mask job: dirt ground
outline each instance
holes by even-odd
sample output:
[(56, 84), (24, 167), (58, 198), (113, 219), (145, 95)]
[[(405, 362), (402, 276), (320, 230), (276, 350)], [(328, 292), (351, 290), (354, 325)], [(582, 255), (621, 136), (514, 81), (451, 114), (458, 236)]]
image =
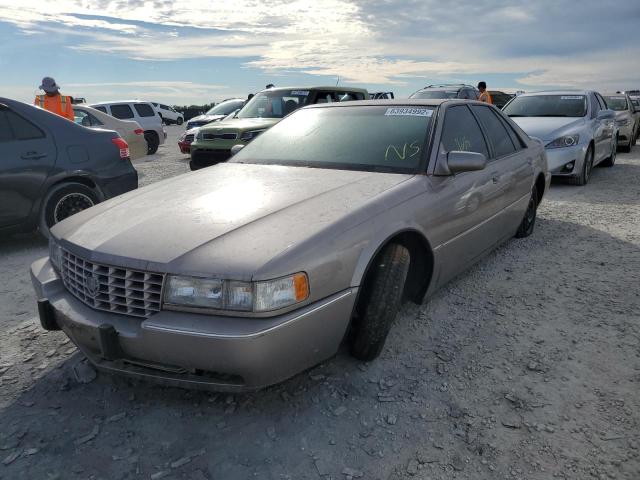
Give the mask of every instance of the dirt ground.
[[(553, 183), (541, 206), (534, 236), (511, 241), (444, 288), (422, 306), (404, 306), (380, 359), (363, 365), (342, 352), (329, 361), (282, 384), (250, 394), (229, 395), (171, 389), (102, 374), (95, 378), (62, 332), (45, 333), (40, 328), (28, 272), (30, 262), (46, 254), (46, 245), (36, 234), (0, 239), (0, 479), (274, 479), (537, 479), (640, 479), (640, 147), (629, 154), (620, 154), (614, 168), (597, 168), (586, 188)], [(175, 139), (180, 128), (170, 126), (170, 141), (153, 157), (137, 163), (143, 185), (187, 171), (186, 157), (178, 154)]]

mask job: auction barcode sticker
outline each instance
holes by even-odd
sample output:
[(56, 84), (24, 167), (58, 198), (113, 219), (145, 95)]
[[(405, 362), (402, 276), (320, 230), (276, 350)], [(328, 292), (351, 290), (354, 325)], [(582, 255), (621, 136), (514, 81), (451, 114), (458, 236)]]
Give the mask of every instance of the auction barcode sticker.
[(585, 97), (581, 96), (577, 95), (579, 96), (561, 96), (561, 100), (580, 100), (584, 98)]
[(421, 108), (399, 107), (392, 108), (388, 108), (385, 113), (385, 116), (411, 116), (430, 117), (433, 113), (433, 109)]
[(301, 90), (294, 90), (290, 92), (291, 95), (296, 96), (307, 96), (309, 93), (309, 91)]

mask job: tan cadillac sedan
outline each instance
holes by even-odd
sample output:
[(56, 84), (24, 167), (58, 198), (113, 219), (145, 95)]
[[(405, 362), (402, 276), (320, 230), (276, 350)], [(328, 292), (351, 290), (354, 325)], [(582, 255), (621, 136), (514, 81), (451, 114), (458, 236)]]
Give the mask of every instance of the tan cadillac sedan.
[(234, 146), (231, 161), (152, 185), (105, 202), (65, 220), (51, 229), (50, 255), (30, 267), (42, 325), (47, 330), (62, 329), (99, 369), (159, 379), (172, 384), (232, 390), (254, 389), (278, 382), (333, 356), (344, 341), (358, 360), (373, 360), (381, 353), (403, 298), (418, 303), (501, 243), (533, 233), (537, 208), (550, 183), (543, 144), (528, 136), (497, 108), (479, 102), (459, 100), (380, 100), (316, 105), (297, 110), (244, 147)]
[(135, 160), (143, 157), (147, 155), (147, 143), (144, 137), (144, 131), (136, 121), (118, 119), (86, 105), (81, 104), (73, 106), (75, 119), (75, 123), (91, 128), (95, 128), (109, 130), (113, 130), (119, 133), (122, 138), (126, 141), (129, 147), (130, 159)]

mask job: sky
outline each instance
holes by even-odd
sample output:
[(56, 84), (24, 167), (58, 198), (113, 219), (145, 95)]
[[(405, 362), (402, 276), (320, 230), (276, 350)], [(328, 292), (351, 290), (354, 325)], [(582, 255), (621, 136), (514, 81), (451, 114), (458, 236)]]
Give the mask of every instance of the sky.
[(526, 1), (476, 0), (472, 2), (421, 0), (307, 0), (276, 1), (242, 0), (0, 0), (0, 96), (31, 102), (44, 76), (53, 76), (66, 94), (85, 98), (90, 102), (137, 98), (176, 105), (210, 103), (259, 91), (269, 82), (279, 86), (348, 85), (365, 87), (370, 91), (394, 91), (397, 97), (405, 97), (426, 84), (448, 82), (476, 84), (484, 79), (491, 89), (531, 91), (552, 88), (593, 88), (604, 92), (640, 87), (640, 1), (618, 0), (613, 9), (596, 0), (546, 0)]

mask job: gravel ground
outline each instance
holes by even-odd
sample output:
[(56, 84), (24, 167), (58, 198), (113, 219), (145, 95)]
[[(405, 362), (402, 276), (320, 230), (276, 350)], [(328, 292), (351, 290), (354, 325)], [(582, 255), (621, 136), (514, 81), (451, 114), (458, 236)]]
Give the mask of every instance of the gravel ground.
[[(342, 479), (640, 479), (640, 471), (640, 171), (640, 147), (629, 154), (620, 154), (614, 169), (597, 168), (587, 188), (555, 184), (542, 203), (534, 236), (509, 242), (439, 292), (424, 306), (404, 306), (380, 359), (369, 364), (360, 364), (344, 353), (280, 385), (242, 396), (171, 389), (102, 374), (96, 377), (62, 333), (41, 331), (27, 270), (31, 261), (46, 254), (46, 245), (35, 234), (0, 240), (0, 476), (4, 479)], [(178, 154), (175, 140), (180, 128), (170, 127), (170, 140), (154, 157), (137, 163), (142, 185), (188, 171), (187, 157)]]

